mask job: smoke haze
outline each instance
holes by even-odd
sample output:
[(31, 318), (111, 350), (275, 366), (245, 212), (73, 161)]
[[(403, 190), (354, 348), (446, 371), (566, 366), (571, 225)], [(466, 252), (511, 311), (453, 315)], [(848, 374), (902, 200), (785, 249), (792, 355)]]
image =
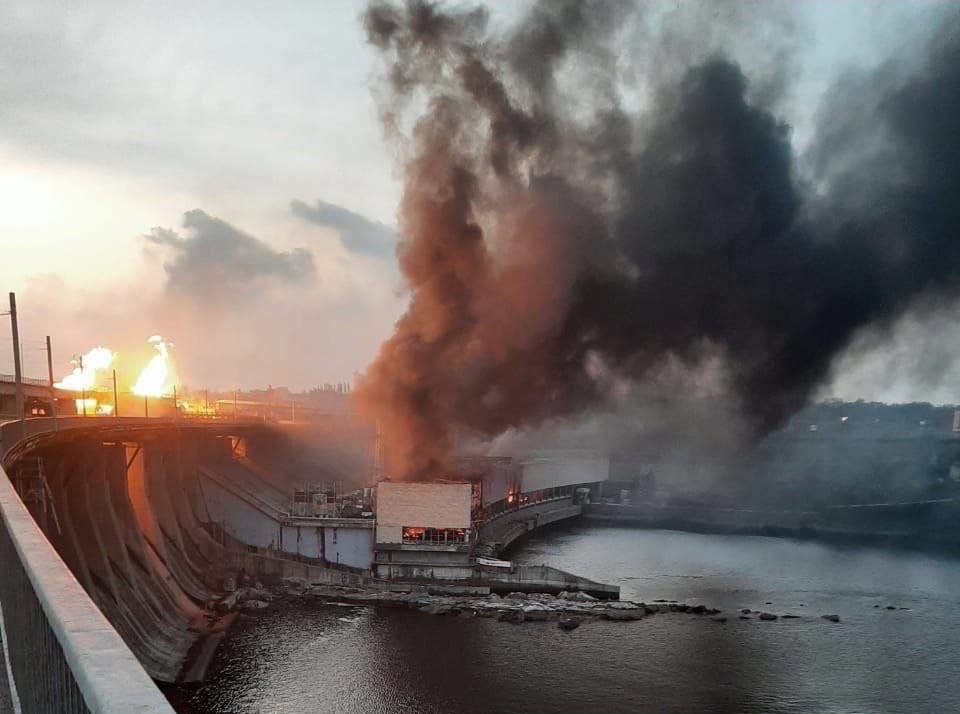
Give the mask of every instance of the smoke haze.
[[(447, 467), (458, 427), (491, 436), (615, 404), (672, 366), (691, 379), (704, 373), (739, 410), (746, 432), (757, 436), (779, 425), (823, 383), (835, 359), (865, 329), (891, 324), (919, 298), (954, 296), (960, 264), (960, 140), (955, 128), (960, 104), (960, 12), (945, 8), (930, 46), (909, 61), (898, 59), (840, 83), (825, 99), (802, 171), (789, 129), (776, 107), (790, 92), (792, 36), (771, 44), (769, 65), (756, 71), (724, 50), (722, 27), (743, 25), (741, 4), (648, 17), (628, 3), (539, 2), (512, 28), (494, 27), (482, 8), (462, 9), (413, 0), (402, 6), (375, 2), (363, 17), (369, 40), (382, 54), (381, 116), (403, 159), (404, 191), (399, 213), (399, 262), (410, 291), (410, 305), (361, 382), (359, 395), (367, 413), (380, 418), (394, 475), (410, 479), (437, 476)], [(785, 21), (775, 10), (763, 12), (761, 25), (775, 37)], [(695, 41), (705, 19), (716, 24), (706, 44)]]

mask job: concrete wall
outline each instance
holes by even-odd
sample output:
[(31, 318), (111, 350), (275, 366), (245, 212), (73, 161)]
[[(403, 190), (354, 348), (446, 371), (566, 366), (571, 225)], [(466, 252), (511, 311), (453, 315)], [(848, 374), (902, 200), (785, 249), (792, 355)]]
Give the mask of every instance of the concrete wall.
[(244, 543), (262, 548), (279, 549), (280, 543), (280, 527), (278, 521), (238, 497), (210, 479), (201, 477), (200, 487), (207, 514), (212, 521), (222, 527), (226, 533)]
[(472, 486), (467, 483), (404, 483), (382, 482), (377, 486), (377, 543), (398, 543), (402, 541), (401, 527), (458, 528), (468, 529), (471, 524), (471, 504)]
[[(281, 514), (257, 492), (246, 494), (230, 477), (244, 476), (247, 487), (258, 473), (239, 473), (219, 437), (264, 427), (221, 423), (207, 425), (173, 424), (162, 420), (72, 418), (59, 420), (33, 419), (3, 427), (1, 455), (13, 469), (26, 458), (33, 465), (39, 457), (50, 488), (58, 523), (48, 514), (46, 535), (88, 595), (153, 679), (170, 682), (181, 676), (191, 648), (210, 626), (205, 604), (221, 596), (222, 579), (235, 573), (233, 549), (279, 547)], [(367, 523), (358, 533), (345, 533), (338, 527), (335, 544), (332, 530), (325, 525), (323, 547), (331, 562), (366, 569), (370, 567), (374, 529)], [(298, 572), (308, 565), (267, 558), (279, 572)], [(330, 582), (339, 582), (339, 571), (331, 570)], [(314, 567), (311, 577), (328, 577)]]
[(370, 528), (359, 529), (355, 528), (332, 527), (324, 529), (326, 560), (330, 563), (336, 563), (364, 569), (370, 569), (373, 558), (374, 538), (374, 530)]
[(582, 512), (582, 506), (573, 504), (572, 499), (568, 497), (540, 503), (506, 512), (486, 522), (480, 529), (478, 539), (481, 544), (491, 546), (495, 553), (503, 551), (519, 538), (537, 528), (556, 522), (580, 516)]
[(4, 470), (0, 467), (0, 560), (4, 573), (0, 581), (0, 618), (10, 659), (3, 663), (12, 671), (11, 699), (24, 714), (42, 714), (55, 711), (67, 714), (123, 714), (136, 711), (145, 714), (174, 714), (172, 710), (127, 645), (95, 605), (48, 541), (17, 495)]
[(522, 463), (521, 487), (523, 492), (530, 492), (554, 487), (590, 483), (607, 480), (610, 468), (610, 456), (588, 451), (557, 451), (539, 452), (526, 459)]
[[(195, 509), (196, 467), (203, 454), (204, 438), (188, 429), (177, 430), (158, 422), (147, 424), (120, 419), (63, 419), (53, 433), (51, 420), (30, 420), (13, 428), (16, 437), (3, 439), (5, 462), (15, 476), (27, 465), (35, 472), (41, 465), (52, 497), (47, 511), (45, 535), (83, 589), (85, 601), (96, 606), (150, 676), (161, 681), (174, 681), (180, 673), (191, 647), (208, 626), (202, 604), (218, 596), (223, 548), (208, 535)], [(75, 595), (60, 598), (65, 602), (74, 600)], [(27, 442), (19, 438), (21, 432), (30, 437)], [(124, 677), (119, 668), (111, 676)], [(43, 509), (34, 504), (35, 515)]]
[(483, 575), (485, 581), (494, 592), (540, 592), (581, 591), (599, 598), (619, 598), (620, 587), (596, 582), (546, 565), (515, 565), (511, 571), (485, 571)]
[(341, 564), (363, 569), (370, 569), (373, 558), (374, 532), (373, 527), (355, 527), (335, 525), (298, 525), (282, 525), (282, 550), (287, 553), (314, 559), (326, 559), (327, 562)]

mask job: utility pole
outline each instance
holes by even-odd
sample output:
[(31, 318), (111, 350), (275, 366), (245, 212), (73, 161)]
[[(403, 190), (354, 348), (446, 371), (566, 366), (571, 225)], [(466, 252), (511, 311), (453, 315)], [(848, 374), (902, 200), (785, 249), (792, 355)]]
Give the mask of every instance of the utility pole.
[(144, 416), (145, 418), (149, 416), (148, 413), (148, 397), (145, 393), (144, 396)]
[(14, 292), (9, 292), (9, 312), (11, 324), (15, 373), (15, 401), (16, 417), (22, 422), (24, 418), (24, 398), (21, 365), (21, 352), (16, 307), (16, 300)]
[(80, 374), (81, 382), (81, 396), (82, 414), (85, 418), (87, 415), (86, 407), (86, 403), (85, 388), (83, 382), (83, 355), (79, 355), (78, 359), (79, 363)]
[(117, 381), (116, 370), (112, 369), (113, 385), (114, 409), (114, 416), (118, 418), (119, 416), (118, 394), (117, 387)]
[(47, 365), (48, 367), (48, 382), (50, 393), (51, 407), (54, 426), (54, 431), (58, 431), (57, 410), (57, 402), (55, 389), (52, 362), (52, 355), (51, 338), (47, 334), (46, 339)]
[(174, 412), (173, 417), (175, 421), (179, 417), (178, 410), (176, 390), (175, 384), (172, 388), (173, 392), (173, 402)]

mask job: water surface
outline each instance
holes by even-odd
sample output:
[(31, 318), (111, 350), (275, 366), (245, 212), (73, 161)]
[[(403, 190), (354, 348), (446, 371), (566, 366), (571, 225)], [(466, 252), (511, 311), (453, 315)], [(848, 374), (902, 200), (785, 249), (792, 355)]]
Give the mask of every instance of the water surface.
[[(572, 632), (561, 632), (554, 623), (505, 624), (487, 619), (464, 620), (397, 610), (300, 604), (243, 621), (217, 656), (209, 680), (180, 707), (183, 711), (238, 714), (352, 712), (379, 714), (609, 713), (646, 712), (923, 713), (960, 711), (960, 646), (960, 562), (915, 553), (835, 546), (773, 538), (601, 528), (554, 531), (530, 540), (512, 556), (521, 563), (544, 563), (622, 586), (622, 597), (637, 600), (674, 599), (722, 608), (730, 618), (726, 625), (691, 615), (657, 615), (635, 623), (591, 622)], [(741, 607), (801, 617), (773, 622), (737, 619)], [(838, 625), (820, 619), (821, 614), (839, 614)]]

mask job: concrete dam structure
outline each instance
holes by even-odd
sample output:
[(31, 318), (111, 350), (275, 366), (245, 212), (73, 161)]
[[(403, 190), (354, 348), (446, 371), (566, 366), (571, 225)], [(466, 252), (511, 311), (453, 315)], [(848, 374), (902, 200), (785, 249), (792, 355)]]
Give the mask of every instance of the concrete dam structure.
[[(310, 575), (312, 580), (349, 580), (353, 570), (368, 569), (374, 524), (358, 519), (297, 519), (289, 515), (292, 476), (284, 466), (302, 474), (304, 453), (276, 424), (148, 419), (74, 419), (11, 421), (0, 427), (3, 463), (4, 519), (0, 549), (5, 574), (19, 561), (25, 573), (20, 583), (0, 583), (0, 601), (7, 613), (4, 641), (14, 647), (12, 674), (22, 693), (42, 691), (34, 679), (49, 681), (48, 660), (63, 656), (61, 632), (49, 646), (52, 652), (38, 652), (28, 631), (17, 637), (21, 618), (45, 620), (41, 633), (56, 623), (63, 593), (43, 593), (38, 581), (53, 572), (80, 585), (85, 594), (71, 597), (92, 603), (149, 677), (159, 682), (198, 681), (233, 615), (219, 615), (211, 605), (224, 596), (224, 585), (243, 567), (249, 574)], [(41, 559), (22, 550), (23, 531), (45, 549)], [(330, 463), (312, 468), (312, 475), (338, 473), (336, 457)], [(14, 611), (23, 600), (37, 600), (30, 614)], [(64, 698), (58, 686), (55, 699), (43, 696), (47, 702)]]
[(317, 438), (308, 426), (222, 419), (96, 418), (32, 418), (0, 424), (0, 558), (6, 578), (0, 579), (0, 622), (6, 654), (0, 667), (18, 698), (16, 712), (46, 712), (53, 701), (60, 712), (171, 712), (154, 683), (199, 682), (235, 614), (217, 605), (229, 600), (238, 573), (265, 581), (293, 575), (315, 584), (347, 585), (372, 590), (394, 590), (423, 572), (416, 555), (427, 558), (432, 581), (444, 581), (442, 555), (453, 558), (447, 573), (491, 590), (595, 590), (599, 596), (617, 597), (618, 589), (551, 569), (518, 566), (490, 573), (473, 560), (478, 551), (495, 553), (539, 526), (580, 515), (572, 484), (549, 487), (543, 461), (525, 477), (522, 467), (489, 471), (484, 484), (461, 481), (463, 522), (450, 524), (442, 545), (435, 544), (436, 533), (408, 507), (399, 509), (397, 533), (378, 539), (374, 518), (317, 514), (317, 504), (297, 504), (296, 492), (305, 482), (352, 476), (355, 487), (371, 477), (362, 440), (324, 422)]

